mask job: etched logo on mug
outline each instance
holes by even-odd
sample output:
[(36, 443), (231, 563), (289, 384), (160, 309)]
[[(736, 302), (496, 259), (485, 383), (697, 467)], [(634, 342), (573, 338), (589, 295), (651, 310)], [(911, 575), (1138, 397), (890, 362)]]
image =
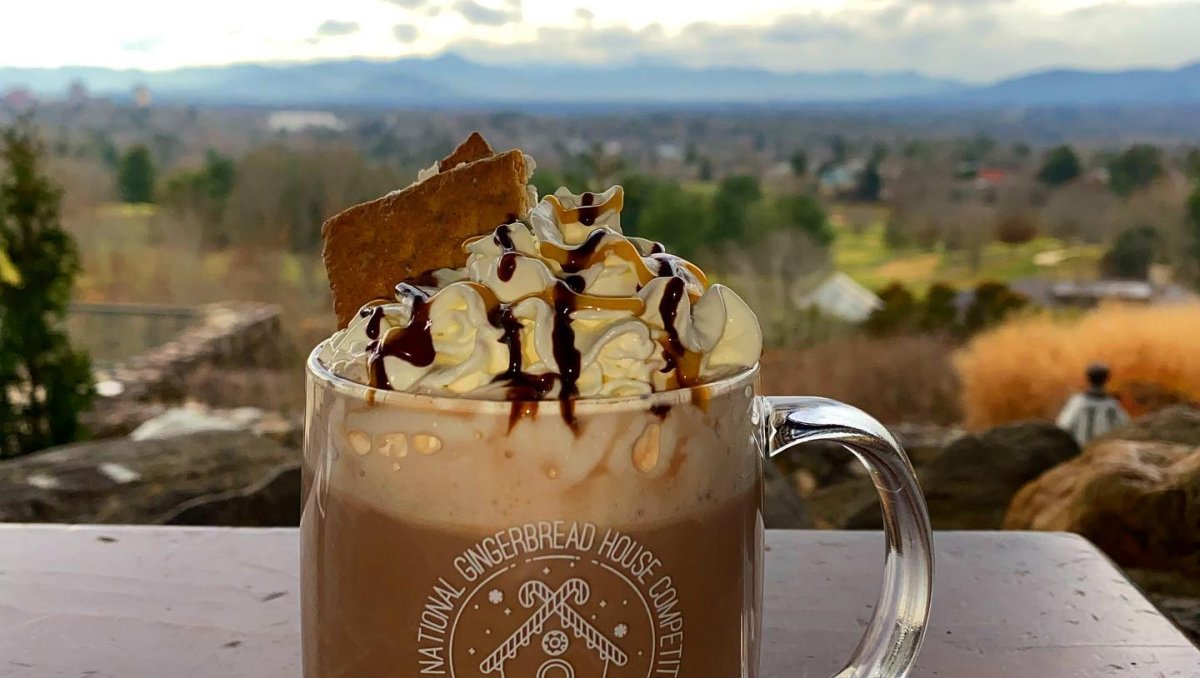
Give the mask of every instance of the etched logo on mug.
[(677, 590), (661, 559), (632, 535), (582, 522), (543, 521), (511, 527), (480, 540), (453, 559), (447, 575), (437, 580), (422, 612), (417, 634), (419, 675), (444, 675), (459, 678), (623, 678), (670, 677), (679, 675), (684, 639), (684, 621)]

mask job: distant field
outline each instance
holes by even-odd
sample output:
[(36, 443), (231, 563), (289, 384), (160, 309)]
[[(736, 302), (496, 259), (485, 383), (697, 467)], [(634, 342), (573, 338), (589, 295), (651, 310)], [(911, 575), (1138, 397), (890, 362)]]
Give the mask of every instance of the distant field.
[[(1055, 238), (1041, 237), (1020, 245), (1010, 245), (994, 242), (985, 245), (978, 270), (972, 270), (966, 251), (926, 250), (917, 248), (889, 249), (884, 242), (884, 221), (887, 212), (883, 208), (839, 207), (830, 211), (838, 234), (832, 249), (835, 266), (865, 286), (876, 289), (897, 281), (921, 291), (936, 282), (945, 282), (960, 288), (986, 280), (1012, 281), (1035, 276), (1056, 279), (1090, 278), (1095, 276), (1098, 262), (1103, 253), (1103, 246), (1069, 244)], [(1039, 254), (1043, 262), (1034, 261)], [(856, 221), (858, 228), (850, 227)]]

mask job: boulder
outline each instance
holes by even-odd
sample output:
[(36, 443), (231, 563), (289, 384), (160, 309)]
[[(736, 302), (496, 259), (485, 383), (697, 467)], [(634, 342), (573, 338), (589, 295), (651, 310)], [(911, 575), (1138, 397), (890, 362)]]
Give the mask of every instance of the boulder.
[(178, 525), (211, 525), (253, 527), (291, 527), (299, 524), (302, 503), (301, 492), (301, 466), (298, 462), (279, 467), (251, 487), (201, 496), (184, 503), (157, 521), (163, 524)]
[(768, 460), (764, 464), (764, 523), (768, 529), (808, 529), (814, 526), (804, 502), (793, 485), (780, 471), (776, 464)]
[(1200, 647), (1200, 578), (1190, 577), (1175, 573), (1150, 570), (1128, 569), (1125, 573), (1143, 592), (1152, 603), (1169, 618), (1196, 644)]
[(283, 470), (298, 467), (300, 453), (268, 438), (243, 431), (226, 432), (207, 432), (143, 441), (116, 439), (70, 444), (0, 463), (0, 521), (15, 522), (110, 523), (156, 523), (176, 513), (180, 506), (197, 498), (265, 490), (292, 491), (265, 480), (278, 477)]
[[(1023, 422), (1002, 426), (982, 433), (959, 436), (917, 472), (935, 529), (999, 529), (1013, 495), (1024, 485), (1050, 468), (1079, 454), (1079, 447), (1070, 435), (1048, 422)], [(871, 481), (850, 481), (817, 492), (808, 499), (818, 521), (852, 529), (882, 529), (882, 518)]]
[(1075, 532), (1086, 537), (1122, 566), (1184, 573), (1193, 577), (1200, 577), (1200, 446), (1111, 437), (1091, 443), (1082, 455), (1053, 469), (1026, 486), (1014, 497), (1004, 522), (1004, 528)]
[(1182, 405), (1175, 405), (1140, 418), (1134, 422), (1108, 433), (1096, 441), (1117, 439), (1131, 441), (1152, 441), (1193, 446), (1200, 446), (1200, 409)]
[(167, 408), (143, 422), (128, 435), (130, 439), (137, 441), (191, 434), (206, 431), (221, 431), (246, 430), (261, 436), (270, 437), (286, 447), (300, 447), (302, 443), (302, 421), (298, 415), (290, 417), (274, 412), (247, 406), (228, 409), (214, 408), (200, 402), (189, 402), (180, 406)]

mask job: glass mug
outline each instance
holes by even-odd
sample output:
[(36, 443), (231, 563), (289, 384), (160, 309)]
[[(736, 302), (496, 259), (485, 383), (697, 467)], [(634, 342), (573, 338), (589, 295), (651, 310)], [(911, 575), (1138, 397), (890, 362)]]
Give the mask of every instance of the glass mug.
[(840, 678), (907, 675), (922, 642), (931, 594), (930, 528), (924, 502), (907, 456), (879, 423), (850, 406), (823, 399), (756, 397), (757, 369), (702, 386), (630, 398), (510, 403), (375, 390), (333, 375), (317, 360), (318, 349), (308, 359), (302, 533), (302, 626), (304, 678), (446, 676), (458, 678), (757, 678), (761, 637), (763, 539), (762, 472), (765, 457), (811, 440), (839, 441), (870, 469), (882, 502), (887, 545), (883, 591), (866, 634)]

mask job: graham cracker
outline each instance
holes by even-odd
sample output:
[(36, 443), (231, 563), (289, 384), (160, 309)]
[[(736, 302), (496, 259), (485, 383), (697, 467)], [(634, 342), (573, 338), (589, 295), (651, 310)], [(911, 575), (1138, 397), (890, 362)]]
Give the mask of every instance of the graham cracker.
[[(514, 150), (459, 165), (400, 191), (348, 209), (326, 221), (321, 229), (324, 241), (323, 253), (339, 328), (344, 328), (364, 304), (379, 298), (394, 298), (396, 283), (431, 269), (464, 266), (466, 257), (461, 244), (469, 238), (487, 233), (499, 226), (526, 216), (531, 207), (526, 187), (527, 167), (522, 151)], [(450, 158), (471, 142), (470, 137)]]
[(495, 152), (478, 131), (472, 133), (447, 156), (439, 161), (439, 172), (445, 172), (454, 168), (461, 164), (493, 156)]

